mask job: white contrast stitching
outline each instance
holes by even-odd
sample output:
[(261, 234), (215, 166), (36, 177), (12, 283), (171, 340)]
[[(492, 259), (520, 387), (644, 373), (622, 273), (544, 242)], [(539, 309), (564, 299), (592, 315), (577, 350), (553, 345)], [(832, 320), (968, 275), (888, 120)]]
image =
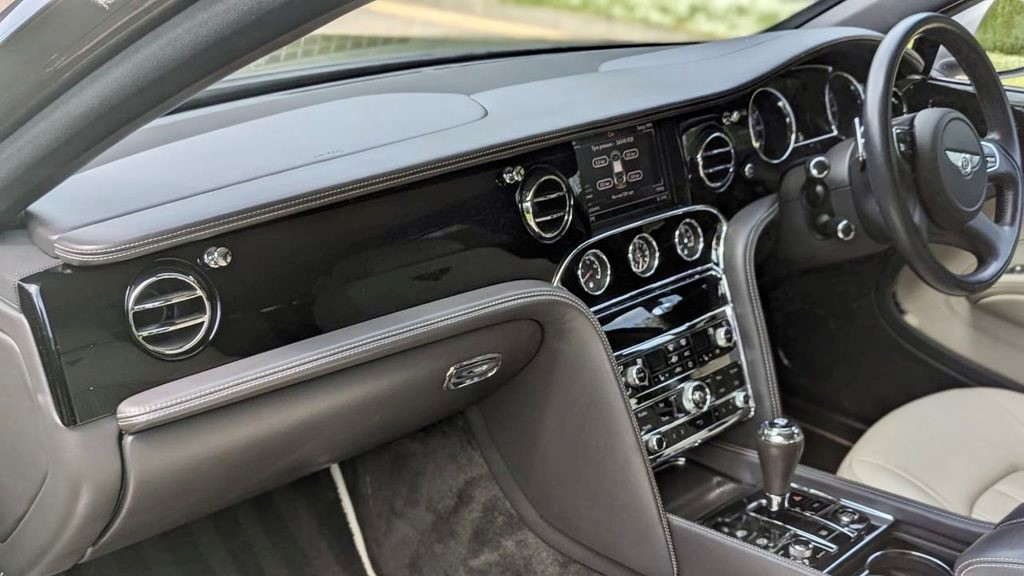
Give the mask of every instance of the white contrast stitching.
[(1024, 570), (1024, 560), (1015, 558), (990, 558), (973, 558), (960, 565), (955, 572), (955, 576), (962, 576), (972, 569), (979, 567), (994, 567)]
[(748, 294), (751, 300), (758, 336), (762, 347), (761, 356), (765, 369), (771, 407), (773, 412), (771, 416), (776, 417), (780, 416), (782, 412), (772, 356), (773, 353), (768, 335), (756, 279), (756, 273), (754, 263), (756, 251), (756, 245), (764, 229), (779, 211), (777, 202), (760, 216), (747, 240), (745, 259), (745, 265)]

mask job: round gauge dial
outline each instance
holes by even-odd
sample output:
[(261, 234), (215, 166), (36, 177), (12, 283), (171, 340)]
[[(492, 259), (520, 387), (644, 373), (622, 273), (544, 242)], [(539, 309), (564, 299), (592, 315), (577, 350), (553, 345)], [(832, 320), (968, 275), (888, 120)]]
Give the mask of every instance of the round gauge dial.
[(605, 291), (611, 282), (611, 267), (607, 258), (602, 252), (596, 249), (591, 249), (584, 254), (577, 267), (577, 278), (581, 286), (588, 294), (599, 295)]
[(704, 240), (702, 230), (697, 222), (689, 218), (682, 221), (677, 228), (675, 232), (675, 243), (678, 254), (686, 261), (693, 261), (699, 258), (704, 249)]
[(825, 94), (826, 110), (831, 127), (838, 134), (845, 137), (855, 136), (855, 119), (862, 117), (864, 95), (862, 86), (854, 77), (844, 72), (833, 72), (829, 77), (826, 84)]
[(641, 233), (634, 238), (629, 246), (627, 255), (630, 266), (633, 272), (641, 277), (648, 277), (654, 273), (658, 265), (660, 256), (657, 244), (649, 234)]
[(788, 157), (796, 142), (796, 120), (791, 106), (784, 96), (778, 91), (772, 88), (760, 88), (752, 94), (748, 107), (748, 125), (752, 144), (759, 156), (767, 162), (775, 164), (783, 161)]

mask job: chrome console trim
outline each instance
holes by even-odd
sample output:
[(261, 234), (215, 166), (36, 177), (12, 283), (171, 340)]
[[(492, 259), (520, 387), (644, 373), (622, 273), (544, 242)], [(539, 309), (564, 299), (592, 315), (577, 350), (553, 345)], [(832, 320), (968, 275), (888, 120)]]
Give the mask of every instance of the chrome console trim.
[[(731, 414), (658, 453), (649, 457), (653, 467), (667, 466), (679, 458), (679, 453), (699, 445), (725, 429), (752, 416), (756, 409), (743, 346), (728, 284), (722, 269), (724, 241), (728, 226), (724, 216), (714, 208), (702, 205), (671, 210), (600, 234), (579, 245), (560, 263), (553, 280), (554, 285), (559, 286), (572, 261), (580, 254), (601, 240), (656, 222), (701, 211), (714, 215), (717, 221), (716, 230), (709, 249), (711, 262), (614, 298), (593, 307), (592, 311), (599, 319), (627, 307), (636, 301), (706, 277), (718, 279), (724, 305), (654, 338), (615, 353), (615, 359), (620, 365), (661, 346), (683, 333), (726, 319), (734, 329), (735, 334), (733, 347), (728, 353), (643, 392), (641, 396), (630, 399), (631, 408), (636, 412), (676, 392), (681, 385), (694, 378), (701, 378), (733, 363), (739, 363), (742, 368), (742, 387), (720, 398), (716, 398), (703, 414), (710, 414), (714, 408), (730, 402), (745, 394), (749, 401), (743, 409)], [(645, 444), (654, 435), (685, 424), (698, 416), (692, 413), (642, 435)]]

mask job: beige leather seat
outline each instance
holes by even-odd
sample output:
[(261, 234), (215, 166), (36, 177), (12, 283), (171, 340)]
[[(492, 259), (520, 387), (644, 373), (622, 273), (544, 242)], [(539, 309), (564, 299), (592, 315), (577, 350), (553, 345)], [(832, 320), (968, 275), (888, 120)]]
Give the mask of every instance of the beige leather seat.
[(1007, 390), (990, 388), (971, 388), (944, 391), (914, 401), (890, 413), (868, 430), (845, 458), (838, 471), (841, 476), (912, 499), (987, 521), (998, 521), (1024, 500), (1024, 394)]

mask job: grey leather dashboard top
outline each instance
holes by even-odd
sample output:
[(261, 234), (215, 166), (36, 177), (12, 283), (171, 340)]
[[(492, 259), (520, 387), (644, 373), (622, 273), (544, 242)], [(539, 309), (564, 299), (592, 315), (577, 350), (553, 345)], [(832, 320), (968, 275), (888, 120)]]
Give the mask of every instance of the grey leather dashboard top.
[[(766, 34), (729, 41), (678, 47), (641, 54), (630, 48), (625, 58), (613, 58), (565, 77), (540, 74), (538, 79), (476, 91), (445, 87), (424, 77), (418, 91), (411, 80), (403, 92), (365, 99), (339, 92), (334, 102), (285, 112), (280, 101), (298, 97), (294, 94), (264, 96), (280, 112), (195, 134), (186, 130), (163, 145), (131, 154), (114, 152), (108, 162), (94, 164), (49, 193), (28, 210), (27, 226), (32, 240), (48, 254), (71, 264), (93, 265), (122, 260), (380, 190), (574, 137), (640, 115), (670, 111), (749, 88), (779, 69), (837, 43), (856, 40), (877, 41), (877, 33), (855, 28), (823, 28)], [(177, 120), (173, 116), (161, 129), (173, 133)], [(353, 83), (365, 92), (365, 81)]]

